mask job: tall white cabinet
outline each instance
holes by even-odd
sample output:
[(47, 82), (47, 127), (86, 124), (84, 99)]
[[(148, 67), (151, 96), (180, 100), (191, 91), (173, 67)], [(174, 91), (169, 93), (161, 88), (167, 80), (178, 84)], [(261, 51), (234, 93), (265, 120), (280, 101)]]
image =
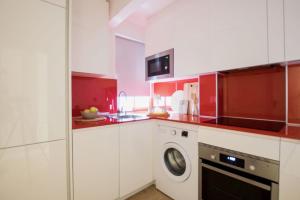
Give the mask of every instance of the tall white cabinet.
[(67, 190), (66, 183), (67, 185), (66, 162), (66, 145), (64, 140), (51, 142), (5, 149), (0, 149), (0, 199), (5, 200), (67, 200)]
[(46, 199), (67, 200), (66, 153), (66, 96), (67, 91), (66, 82), (66, 71), (65, 58), (66, 8), (51, 2), (36, 0), (0, 0), (0, 25), (1, 29), (0, 46), (0, 108), (1, 112), (0, 119), (0, 200), (35, 200)]

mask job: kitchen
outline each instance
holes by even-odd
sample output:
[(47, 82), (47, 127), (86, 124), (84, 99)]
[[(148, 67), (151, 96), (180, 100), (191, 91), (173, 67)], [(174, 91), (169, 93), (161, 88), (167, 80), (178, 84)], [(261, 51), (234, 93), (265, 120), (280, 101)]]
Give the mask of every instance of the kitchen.
[(39, 199), (77, 200), (86, 199), (158, 199), (193, 200), (238, 199), (300, 200), (298, 187), (300, 183), (300, 126), (299, 93), (300, 57), (299, 36), (300, 32), (299, 13), (300, 3), (296, 0), (222, 0), (59, 0), (0, 0), (1, 43), (0, 50), (0, 82), (2, 119), (0, 129), (0, 200)]

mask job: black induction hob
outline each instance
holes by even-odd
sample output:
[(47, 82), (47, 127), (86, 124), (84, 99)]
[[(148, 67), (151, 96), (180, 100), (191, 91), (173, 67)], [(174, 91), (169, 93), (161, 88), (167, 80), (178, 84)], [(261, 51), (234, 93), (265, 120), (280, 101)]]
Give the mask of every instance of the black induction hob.
[(285, 126), (285, 122), (275, 121), (258, 120), (252, 119), (239, 118), (225, 117), (218, 117), (220, 118), (213, 119), (206, 121), (204, 121), (204, 123), (217, 124), (237, 127), (254, 129), (261, 130), (277, 132), (281, 131)]

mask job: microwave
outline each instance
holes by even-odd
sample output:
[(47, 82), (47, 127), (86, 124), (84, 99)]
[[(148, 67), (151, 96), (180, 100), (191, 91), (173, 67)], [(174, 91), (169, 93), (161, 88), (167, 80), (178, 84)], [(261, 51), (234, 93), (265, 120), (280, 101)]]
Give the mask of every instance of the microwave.
[(146, 71), (145, 69), (146, 78), (145, 76), (146, 81), (151, 80), (153, 80), (165, 78), (169, 78), (174, 77), (174, 49), (170, 49), (163, 52), (150, 56), (146, 58)]

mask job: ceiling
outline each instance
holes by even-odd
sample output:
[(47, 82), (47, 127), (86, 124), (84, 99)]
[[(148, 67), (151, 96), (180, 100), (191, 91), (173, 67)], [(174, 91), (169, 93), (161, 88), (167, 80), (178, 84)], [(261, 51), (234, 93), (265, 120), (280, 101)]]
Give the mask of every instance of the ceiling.
[[(127, 10), (127, 16), (125, 17), (123, 17), (123, 21), (127, 20), (132, 23), (140, 26), (144, 26), (147, 24), (147, 20), (152, 16), (171, 4), (177, 0), (144, 0), (142, 1), (140, 0), (139, 3), (135, 4), (134, 9), (130, 9), (129, 12)], [(120, 12), (121, 16), (123, 14), (122, 11)], [(134, 0), (131, 1), (134, 2)]]

